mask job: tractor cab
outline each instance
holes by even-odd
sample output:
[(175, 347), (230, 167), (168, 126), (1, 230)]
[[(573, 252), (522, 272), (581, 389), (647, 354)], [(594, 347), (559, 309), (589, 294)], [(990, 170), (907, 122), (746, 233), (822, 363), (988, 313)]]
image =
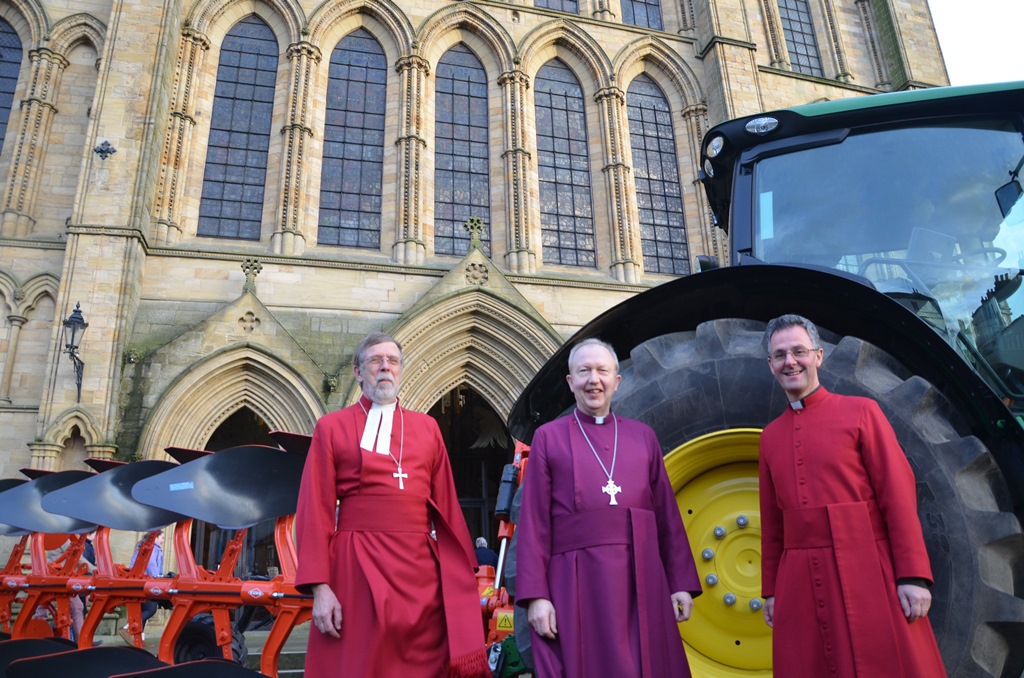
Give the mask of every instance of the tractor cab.
[(704, 179), (715, 216), (731, 232), (734, 263), (760, 262), (831, 270), (869, 285), (903, 304), (945, 337), (1002, 397), (1024, 409), (1024, 205), (1019, 177), (1024, 160), (1024, 83), (966, 88), (947, 88), (900, 94), (900, 105), (888, 105), (889, 95), (822, 103), (724, 123), (707, 134), (703, 157)]

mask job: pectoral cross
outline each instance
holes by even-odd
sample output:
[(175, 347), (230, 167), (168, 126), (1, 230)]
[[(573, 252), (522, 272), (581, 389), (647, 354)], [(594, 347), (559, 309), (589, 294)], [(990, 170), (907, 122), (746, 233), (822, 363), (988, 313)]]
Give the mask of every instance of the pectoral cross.
[(606, 485), (602, 488), (602, 492), (610, 495), (610, 505), (618, 505), (615, 496), (622, 491), (620, 486), (616, 485), (610, 476)]
[(408, 474), (402, 472), (401, 466), (398, 466), (397, 472), (393, 473), (393, 477), (398, 479), (399, 485), (400, 490), (404, 490), (404, 484), (403, 479), (407, 478)]

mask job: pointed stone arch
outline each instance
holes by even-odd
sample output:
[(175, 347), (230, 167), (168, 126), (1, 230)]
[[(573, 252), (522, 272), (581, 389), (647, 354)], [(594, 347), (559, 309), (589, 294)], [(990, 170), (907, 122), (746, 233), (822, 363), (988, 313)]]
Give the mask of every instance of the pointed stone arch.
[(300, 375), (270, 353), (253, 344), (239, 344), (220, 350), (194, 365), (170, 384), (151, 413), (141, 435), (137, 454), (143, 458), (163, 458), (164, 448), (170, 445), (200, 449), (219, 425), (233, 413), (246, 406), (263, 419), (271, 428), (310, 434), (316, 421), (325, 411), (325, 406), (314, 388)]
[(624, 46), (614, 58), (612, 68), (615, 79), (623, 90), (627, 89), (631, 81), (639, 74), (644, 71), (647, 64), (652, 65), (659, 75), (655, 79), (664, 90), (668, 84), (675, 90), (671, 95), (679, 104), (679, 110), (706, 101), (699, 80), (688, 63), (660, 39), (653, 36), (644, 36)]
[(595, 39), (573, 22), (564, 20), (556, 20), (541, 25), (525, 36), (520, 47), (520, 51), (523, 70), (533, 79), (536, 75), (537, 71), (552, 58), (559, 56), (559, 51), (563, 50), (572, 57), (571, 61), (586, 68), (585, 80), (589, 80), (595, 91), (612, 85), (612, 69), (610, 60), (605, 52)]
[(43, 297), (47, 297), (56, 303), (59, 281), (57, 277), (48, 273), (41, 273), (30, 278), (12, 290), (12, 296), (7, 298), (18, 301), (14, 310), (19, 315), (26, 315), (34, 309)]
[(42, 46), (49, 36), (50, 30), (49, 19), (43, 6), (38, 0), (10, 0), (0, 6), (0, 16), (12, 26), (22, 39), (24, 49)]
[[(117, 448), (102, 438), (89, 412), (77, 404), (60, 414), (39, 438), (29, 443), (32, 454), (30, 467), (42, 470), (53, 471), (69, 470), (67, 466), (80, 464), (83, 459), (91, 457), (111, 459)], [(77, 432), (84, 443), (84, 449), (75, 445), (77, 452), (71, 454), (78, 459), (70, 459), (66, 456), (69, 452), (69, 442)]]
[[(391, 328), (390, 334), (403, 344), (405, 361), (402, 392), (403, 404), (411, 409), (426, 411), (439, 399), (459, 384), (468, 384), (487, 399), (497, 413), (505, 420), (519, 394), (548, 358), (562, 343), (562, 338), (534, 314), (529, 313), (482, 289), (471, 289), (441, 299)], [(358, 388), (354, 388), (348, 401), (353, 403), (358, 396)]]
[[(268, 23), (285, 46), (302, 40), (306, 21), (304, 14), (298, 3), (282, 0), (202, 0), (193, 7), (186, 20), (188, 26), (211, 39), (216, 35), (223, 35), (238, 21), (251, 14), (255, 14)], [(281, 30), (285, 30), (285, 35), (281, 35)]]
[(65, 18), (55, 23), (51, 31), (51, 49), (65, 57), (77, 43), (87, 42), (96, 50), (98, 54), (102, 54), (106, 30), (106, 26), (96, 18), (86, 13), (79, 13)]
[[(364, 26), (368, 21), (379, 29), (371, 30), (389, 53), (389, 44), (395, 48), (399, 55), (405, 55), (413, 50), (415, 42), (415, 31), (407, 15), (396, 5), (388, 0), (363, 0), (356, 2), (325, 3), (310, 17), (308, 33), (310, 42), (320, 46), (325, 53), (330, 54), (341, 37), (349, 32), (345, 25), (350, 19)], [(386, 35), (379, 35), (378, 30), (383, 31)]]
[(456, 5), (450, 5), (426, 18), (418, 31), (419, 50), (421, 55), (434, 65), (451, 45), (444, 39), (454, 31), (464, 31), (474, 36), (485, 44), (490, 54), (476, 56), (493, 58), (499, 74), (512, 70), (515, 66), (516, 51), (513, 39), (503, 27), (493, 17), (474, 5), (467, 3)]
[(63, 444), (72, 434), (76, 426), (87, 445), (94, 445), (104, 442), (89, 412), (79, 404), (65, 411), (55, 418), (41, 437), (42, 442), (53, 444)]

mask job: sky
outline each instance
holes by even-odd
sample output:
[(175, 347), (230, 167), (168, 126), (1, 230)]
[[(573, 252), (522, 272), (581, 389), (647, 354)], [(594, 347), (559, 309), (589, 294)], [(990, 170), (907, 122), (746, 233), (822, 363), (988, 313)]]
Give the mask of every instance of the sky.
[(928, 0), (949, 76), (952, 86), (1016, 80), (1024, 80), (1024, 0)]

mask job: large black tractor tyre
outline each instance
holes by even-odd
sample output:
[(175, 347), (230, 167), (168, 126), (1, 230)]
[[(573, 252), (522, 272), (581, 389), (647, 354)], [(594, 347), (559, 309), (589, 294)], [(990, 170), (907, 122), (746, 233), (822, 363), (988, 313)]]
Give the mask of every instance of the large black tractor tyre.
[[(769, 676), (770, 638), (760, 611), (760, 520), (757, 499), (757, 433), (785, 408), (785, 398), (770, 372), (761, 343), (765, 323), (740, 319), (723, 319), (701, 323), (695, 331), (660, 336), (638, 345), (621, 367), (623, 379), (614, 402), (615, 412), (647, 422), (658, 433), (702, 580), (710, 573), (718, 578), (696, 602), (694, 617), (681, 628), (696, 676)], [(973, 436), (946, 398), (924, 379), (913, 375), (881, 349), (853, 337), (835, 337), (821, 327), (826, 351), (819, 377), (824, 386), (834, 392), (875, 398), (892, 424), (916, 476), (919, 512), (935, 579), (930, 617), (949, 676), (957, 678), (1018, 678), (1024, 669), (1024, 610), (1019, 573), (1024, 562), (1024, 540), (1001, 472), (983, 442)]]
[[(216, 641), (216, 634), (213, 615), (208, 613), (199, 613), (185, 624), (175, 644), (174, 657), (174, 664), (178, 664), (210, 658), (223, 658), (222, 652)], [(248, 649), (245, 643), (244, 634), (232, 627), (232, 660), (236, 663), (244, 666), (248, 657)]]

